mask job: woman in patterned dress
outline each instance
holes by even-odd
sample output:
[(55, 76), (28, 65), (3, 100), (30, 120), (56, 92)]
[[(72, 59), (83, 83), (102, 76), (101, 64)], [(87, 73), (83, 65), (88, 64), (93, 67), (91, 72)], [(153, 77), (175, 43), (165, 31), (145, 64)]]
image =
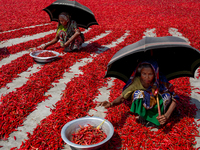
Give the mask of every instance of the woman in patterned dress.
[(62, 12), (59, 16), (59, 21), (57, 30), (55, 38), (44, 46), (42, 49), (45, 49), (51, 45), (55, 44), (56, 43), (60, 40), (60, 45), (66, 49), (63, 51), (67, 52), (75, 50), (79, 50), (80, 49), (82, 44), (84, 41), (84, 37), (80, 30), (79, 29), (78, 25), (77, 25), (76, 21), (70, 19), (70, 17), (68, 13)]
[[(148, 60), (150, 61), (144, 61), (140, 63), (139, 64), (136, 69), (133, 73), (126, 85), (124, 86), (122, 94), (118, 97), (112, 102), (104, 101), (105, 102), (101, 102), (96, 106), (103, 106), (107, 108), (118, 105), (122, 103), (126, 100), (131, 100), (132, 102), (131, 106), (130, 111), (139, 115), (139, 122), (147, 126), (152, 126), (157, 127), (166, 123), (167, 120), (170, 116), (174, 110), (176, 106), (176, 101), (180, 98), (174, 93), (172, 84), (170, 84), (164, 76), (159, 74), (159, 68), (156, 61), (152, 60)], [(159, 91), (158, 94), (160, 106), (161, 114), (159, 117), (158, 111), (158, 107), (156, 99), (157, 93), (156, 95), (155, 91)]]

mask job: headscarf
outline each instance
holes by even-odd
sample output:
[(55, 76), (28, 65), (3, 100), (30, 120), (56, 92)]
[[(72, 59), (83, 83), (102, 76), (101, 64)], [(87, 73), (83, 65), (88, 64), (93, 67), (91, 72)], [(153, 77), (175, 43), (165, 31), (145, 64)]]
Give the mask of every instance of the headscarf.
[[(59, 14), (59, 19), (61, 17), (62, 18), (68, 22), (70, 21), (70, 15), (68, 13), (64, 12), (63, 12)], [(59, 24), (60, 26), (60, 21)]]
[(143, 61), (139, 63), (135, 70), (130, 77), (128, 81), (124, 87), (123, 90), (125, 90), (134, 80), (137, 74), (137, 72), (140, 66), (144, 64), (147, 64), (151, 66), (154, 72), (155, 81), (153, 85), (155, 86), (153, 87), (158, 87), (159, 85), (159, 68), (157, 62), (154, 60), (145, 60), (147, 61)]
[(66, 20), (70, 19), (70, 15), (68, 13), (64, 12), (60, 13), (59, 17), (61, 17), (65, 19)]
[[(135, 78), (137, 74), (138, 69), (141, 65), (145, 64), (149, 64), (152, 68), (154, 72), (154, 76), (155, 78), (154, 83), (145, 90), (144, 93), (145, 96), (144, 97), (143, 102), (146, 106), (146, 108), (150, 108), (153, 106), (150, 106), (150, 97), (154, 97), (155, 95), (155, 90), (158, 90), (159, 94), (163, 97), (163, 101), (165, 96), (166, 98), (166, 93), (169, 97), (170, 95), (170, 99), (174, 100), (174, 101), (179, 99), (179, 98), (174, 92), (174, 88), (172, 84), (168, 82), (168, 81), (164, 75), (163, 75), (159, 72), (159, 68), (157, 62), (154, 60), (147, 60), (139, 63), (135, 70), (132, 74), (130, 78), (126, 84), (123, 89), (124, 90), (130, 85), (131, 85)], [(166, 103), (169, 103), (169, 102), (166, 101)], [(168, 104), (166, 104), (167, 107)]]

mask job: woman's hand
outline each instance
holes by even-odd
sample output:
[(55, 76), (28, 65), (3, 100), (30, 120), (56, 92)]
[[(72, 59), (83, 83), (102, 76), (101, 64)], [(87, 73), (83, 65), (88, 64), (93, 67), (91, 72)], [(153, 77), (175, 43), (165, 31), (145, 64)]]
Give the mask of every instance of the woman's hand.
[(74, 41), (81, 33), (79, 29), (74, 30), (76, 31), (64, 44), (65, 47), (68, 47), (72, 41)]
[(43, 46), (40, 48), (43, 50), (48, 49), (46, 48), (58, 42), (59, 38), (59, 36), (57, 34), (54, 39)]
[(113, 107), (111, 106), (116, 106), (124, 102), (125, 99), (124, 99), (122, 95), (119, 96), (111, 103), (107, 101), (99, 102), (101, 103), (97, 104), (97, 108), (99, 106), (104, 106), (106, 108)]
[(166, 115), (162, 115), (155, 118), (159, 121), (159, 122), (161, 125), (165, 124), (168, 118)]
[(46, 45), (45, 45), (40, 48), (43, 50), (47, 49), (46, 48)]
[(38, 50), (35, 48), (29, 48), (28, 50), (30, 53)]
[(105, 106), (103, 107), (108, 108), (112, 106), (112, 103), (111, 103), (107, 101), (104, 101), (99, 103), (98, 102), (97, 107), (101, 106)]
[(165, 124), (168, 119), (171, 115), (176, 106), (176, 102), (172, 101), (172, 102), (169, 107), (166, 113), (163, 115), (156, 117), (159, 122), (161, 125)]

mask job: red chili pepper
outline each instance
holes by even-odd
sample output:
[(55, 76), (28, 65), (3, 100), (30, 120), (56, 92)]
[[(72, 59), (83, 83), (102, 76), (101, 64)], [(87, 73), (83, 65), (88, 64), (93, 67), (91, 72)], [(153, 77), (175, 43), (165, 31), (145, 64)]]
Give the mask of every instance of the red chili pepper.
[[(59, 135), (62, 126), (67, 122), (80, 117), (85, 116), (89, 109), (94, 107), (92, 102), (98, 94), (98, 88), (105, 86), (106, 80), (102, 80), (109, 60), (116, 52), (125, 46), (137, 41), (141, 39), (146, 28), (155, 28), (156, 36), (172, 36), (168, 31), (171, 26), (182, 32), (183, 36), (187, 37), (195, 48), (200, 49), (200, 43), (195, 39), (198, 39), (199, 26), (196, 23), (199, 17), (190, 17), (198, 14), (198, 6), (196, 1), (188, 1), (183, 3), (177, 0), (171, 1), (163, 1), (161, 4), (154, 1), (147, 1), (146, 5), (140, 5), (140, 1), (123, 1), (117, 2), (114, 0), (109, 0), (110, 7), (106, 12), (107, 21), (100, 17), (98, 19), (104, 25), (100, 26), (92, 26), (91, 30), (85, 34), (86, 41), (108, 30), (112, 30), (112, 33), (101, 39), (90, 44), (86, 47), (83, 47), (80, 52), (67, 53), (68, 57), (62, 57), (65, 61), (66, 65), (61, 66), (68, 71), (69, 67), (81, 58), (90, 57), (90, 53), (97, 51), (99, 46), (109, 44), (122, 35), (126, 29), (130, 30), (131, 35), (123, 42), (97, 56), (93, 62), (81, 68), (84, 73), (77, 78), (73, 78), (67, 85), (67, 89), (64, 90), (65, 94), (52, 110), (52, 114), (45, 118), (34, 130), (33, 134), (29, 134), (29, 139), (22, 143), (20, 149), (31, 149), (30, 144), (39, 149), (56, 149), (61, 148), (64, 143)], [(118, 107), (108, 109), (107, 118), (114, 125), (115, 133), (113, 137), (108, 143), (106, 149), (118, 149), (116, 148), (126, 149), (193, 149), (194, 139), (191, 135), (196, 134), (196, 126), (190, 118), (193, 118), (196, 113), (196, 106), (191, 104), (189, 97), (191, 93), (190, 83), (188, 78), (182, 78), (169, 81), (174, 84), (176, 93), (181, 96), (180, 100), (177, 104), (177, 108), (180, 113), (180, 116), (173, 115), (168, 121), (165, 126), (160, 128), (155, 134), (149, 129), (137, 123), (135, 116), (129, 113), (128, 103), (125, 103)], [(32, 95), (27, 92), (28, 88), (22, 92), (19, 91), (26, 87), (18, 89), (16, 93), (12, 92), (10, 97), (6, 96), (2, 96), (1, 100), (3, 106), (0, 108), (6, 112), (0, 118), (6, 122), (5, 128), (2, 127), (1, 138), (4, 134), (7, 138), (11, 132), (22, 123), (26, 116), (35, 109), (36, 104), (46, 99), (41, 96), (51, 87), (51, 83), (60, 77), (51, 76), (48, 81), (34, 84), (34, 77), (38, 75), (45, 75), (44, 70), (37, 74), (33, 75), (32, 82), (34, 85), (30, 90), (38, 89)], [(38, 33), (55, 29), (57, 24), (51, 24), (47, 26), (42, 25), (45, 19), (43, 14), (32, 15), (33, 19), (27, 19), (26, 10), (19, 13), (13, 13), (6, 17), (2, 18), (1, 23), (0, 42), (12, 38), (20, 37), (23, 35), (32, 35)], [(25, 62), (32, 60), (27, 54), (27, 59), (18, 59), (15, 63), (6, 65), (9, 68), (15, 69), (15, 71), (9, 70), (0, 78), (2, 87), (16, 78), (18, 74), (23, 72), (23, 67), (27, 67)], [(12, 54), (23, 51), (31, 47), (36, 47), (49, 41), (55, 37), (55, 33), (38, 39), (7, 47), (8, 51)], [(109, 100), (112, 101), (120, 94), (124, 84), (116, 79), (111, 89)], [(86, 4), (92, 8), (96, 8), (96, 14), (106, 6), (103, 1), (96, 1), (92, 0)], [(60, 44), (56, 44), (48, 48), (61, 52), (63, 48), (58, 48)], [(20, 3), (12, 3), (12, 12), (18, 12), (13, 8), (18, 8)], [(36, 0), (36, 3), (32, 3), (33, 7), (42, 6), (42, 2)], [(0, 60), (10, 55), (0, 52)], [(23, 27), (40, 24), (43, 26), (24, 28)], [(34, 14), (35, 10), (28, 7), (28, 12)], [(118, 14), (113, 21), (113, 13), (117, 11)], [(15, 29), (15, 31), (4, 33), (4, 31)], [(20, 99), (14, 100), (14, 99), (27, 94)], [(9, 27), (7, 22), (13, 22)], [(197, 78), (199, 78), (200, 69), (199, 68)], [(137, 13), (141, 14), (142, 17), (138, 17)], [(9, 106), (8, 101), (14, 104)], [(9, 5), (10, 1), (6, 1), (6, 4)], [(22, 5), (25, 10), (27, 5)], [(5, 67), (0, 68), (5, 72)], [(90, 139), (86, 142), (90, 145)], [(191, 14), (188, 18), (188, 11)], [(42, 84), (47, 84), (43, 87), (41, 87)], [(125, 16), (122, 21), (121, 16)], [(189, 25), (189, 30), (185, 27)], [(19, 104), (14, 102), (19, 100)], [(101, 6), (101, 9), (95, 6)], [(132, 13), (137, 15), (128, 15)], [(40, 88), (36, 89), (39, 84)], [(153, 15), (149, 12), (153, 11)], [(147, 22), (146, 18), (150, 18)], [(107, 20), (112, 20), (109, 23)], [(92, 105), (87, 105), (88, 102)], [(35, 63), (33, 62), (29, 67)], [(40, 68), (45, 69), (45, 67)]]
[(73, 138), (72, 136), (72, 142), (80, 145), (89, 145), (96, 144), (102, 141), (107, 137), (105, 133), (99, 129), (95, 128), (95, 127), (90, 125), (89, 123), (88, 126), (84, 127), (79, 126), (81, 127), (77, 132), (72, 134)]
[(93, 108), (92, 107), (93, 110), (98, 111), (97, 109)]
[(37, 57), (49, 57), (56, 56), (56, 54), (52, 52), (46, 51), (44, 52), (43, 52), (37, 55)]

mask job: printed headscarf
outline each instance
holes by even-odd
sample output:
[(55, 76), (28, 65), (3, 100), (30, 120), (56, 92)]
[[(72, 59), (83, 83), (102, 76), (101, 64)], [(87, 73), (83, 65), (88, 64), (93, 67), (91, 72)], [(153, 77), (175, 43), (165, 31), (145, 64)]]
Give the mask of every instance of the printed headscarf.
[[(155, 95), (155, 90), (159, 90), (158, 91), (164, 99), (165, 95), (166, 97), (166, 92), (171, 98), (171, 99), (175, 101), (179, 99), (179, 97), (175, 94), (173, 85), (170, 83), (168, 81), (164, 75), (163, 75), (159, 72), (159, 68), (157, 62), (154, 60), (147, 60), (139, 63), (135, 70), (132, 74), (130, 78), (126, 84), (123, 89), (124, 90), (130, 85), (131, 85), (135, 78), (137, 74), (138, 68), (143, 64), (149, 64), (152, 68), (154, 72), (155, 76), (155, 79), (153, 85), (148, 87), (144, 92), (145, 96), (144, 97), (143, 102), (146, 106), (146, 108), (151, 108), (150, 103), (150, 97), (156, 96)], [(166, 106), (168, 105), (166, 102)]]
[(146, 64), (150, 65), (152, 68), (154, 72), (155, 80), (154, 85), (153, 83), (154, 88), (160, 87), (159, 86), (159, 68), (157, 62), (154, 60), (145, 60), (147, 61), (143, 61), (139, 63), (135, 70), (130, 77), (128, 81), (124, 87), (123, 90), (125, 90), (134, 80), (137, 74), (138, 69), (141, 65)]
[(60, 12), (59, 19), (60, 17), (67, 21), (70, 21), (70, 15), (68, 13), (64, 12), (62, 12), (61, 14)]

